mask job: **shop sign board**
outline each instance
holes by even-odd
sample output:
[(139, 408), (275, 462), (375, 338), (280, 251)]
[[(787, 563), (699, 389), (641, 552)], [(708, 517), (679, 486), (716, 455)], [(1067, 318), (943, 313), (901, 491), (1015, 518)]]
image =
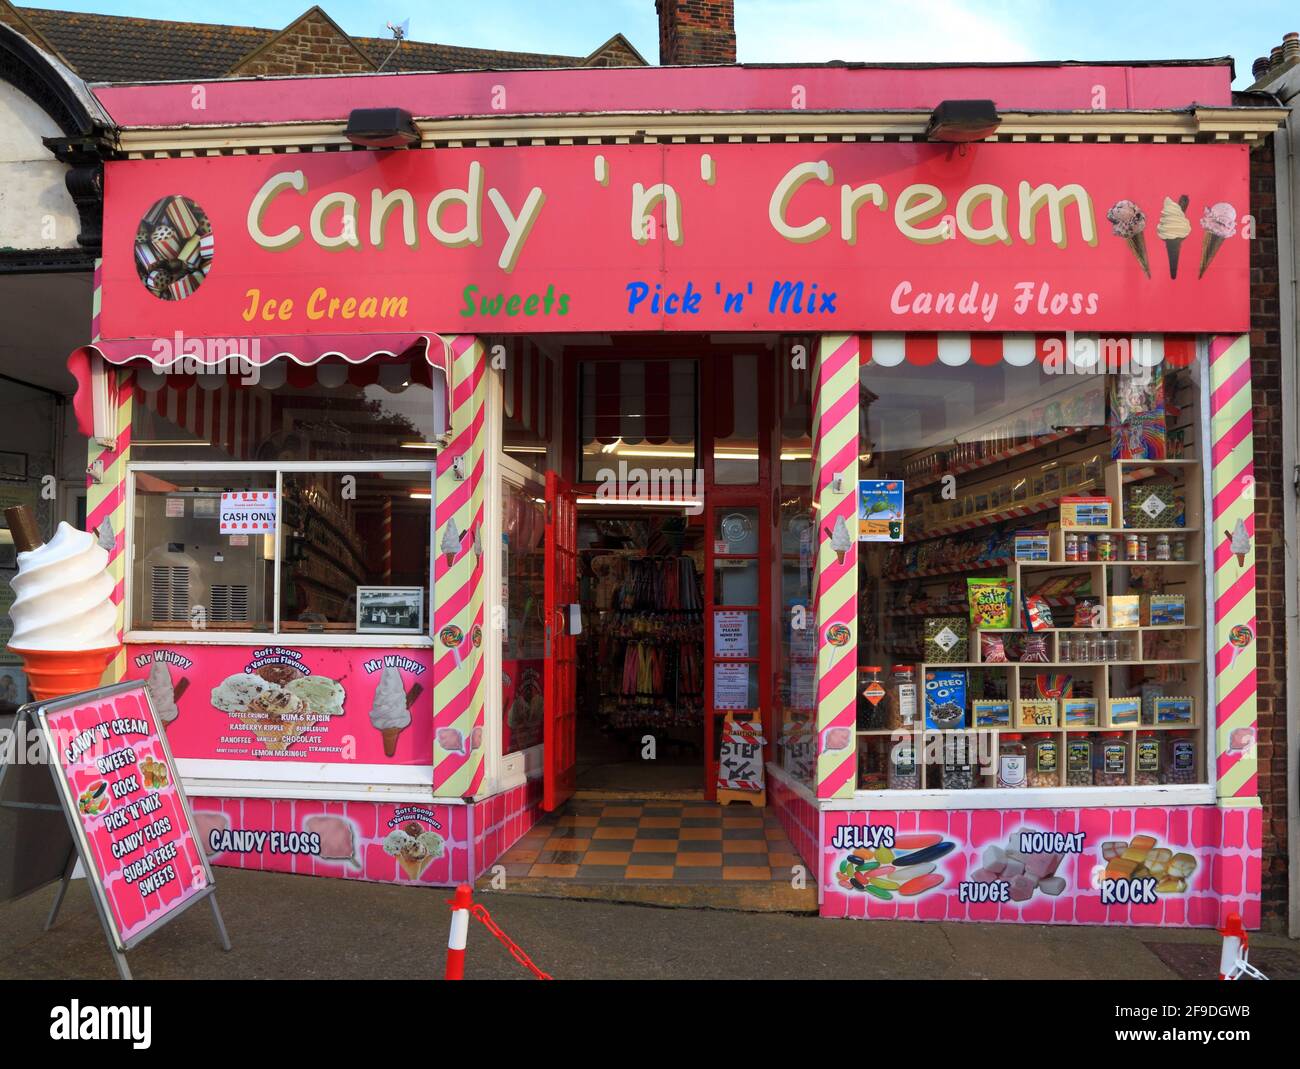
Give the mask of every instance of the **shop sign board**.
[[(143, 324), (166, 350), (173, 338), (425, 331), (449, 333), (614, 331), (1191, 332), (1248, 330), (1248, 146), (1241, 144), (973, 144), (821, 142), (817, 143), (519, 146), (412, 151), (241, 155), (117, 161), (107, 163), (102, 324), (106, 340), (140, 338)], [(1155, 228), (1184, 232), (1173, 257)]]
[[(1260, 905), (1258, 846), (1258, 810), (1217, 809), (1212, 806), (1139, 806), (1024, 810), (836, 811), (823, 814), (822, 916), (877, 919), (924, 919), (1050, 923), (1218, 926), (1231, 911), (1242, 915), (1248, 927), (1258, 926)], [(880, 851), (886, 851), (892, 871), (883, 879), (877, 872)]]
[[(130, 681), (27, 707), (20, 714), (39, 728), (60, 803), (121, 975), (130, 978), (123, 953), (195, 903), (215, 894), (215, 882), (199, 844), (191, 811), (145, 684)], [(213, 898), (214, 915), (223, 944), (230, 947)], [(69, 862), (55, 908), (56, 912), (73, 869)]]

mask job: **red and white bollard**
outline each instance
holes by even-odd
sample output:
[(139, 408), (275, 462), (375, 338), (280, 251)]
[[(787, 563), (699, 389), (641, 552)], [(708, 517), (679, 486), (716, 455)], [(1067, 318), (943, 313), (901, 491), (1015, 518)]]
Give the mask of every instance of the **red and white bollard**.
[(1259, 980), (1268, 980), (1265, 975), (1248, 962), (1249, 943), (1248, 935), (1238, 914), (1232, 912), (1227, 918), (1224, 928), (1217, 930), (1224, 938), (1221, 954), (1219, 979), (1235, 981), (1247, 977)]
[(472, 890), (469, 884), (462, 884), (457, 887), (453, 899), (448, 903), (452, 908), (445, 973), (445, 980), (462, 980), (464, 976), (464, 962), (472, 899)]

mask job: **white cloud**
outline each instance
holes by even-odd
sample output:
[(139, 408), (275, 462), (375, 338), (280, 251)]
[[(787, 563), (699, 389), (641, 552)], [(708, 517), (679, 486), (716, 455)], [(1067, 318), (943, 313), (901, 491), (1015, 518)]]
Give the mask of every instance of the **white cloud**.
[(1018, 61), (1045, 58), (1034, 44), (1033, 26), (1042, 11), (1037, 5), (1019, 0), (986, 3), (979, 0), (926, 0), (871, 2), (856, 0), (738, 0), (736, 7), (738, 57), (741, 62), (824, 62), (830, 60), (888, 62)]

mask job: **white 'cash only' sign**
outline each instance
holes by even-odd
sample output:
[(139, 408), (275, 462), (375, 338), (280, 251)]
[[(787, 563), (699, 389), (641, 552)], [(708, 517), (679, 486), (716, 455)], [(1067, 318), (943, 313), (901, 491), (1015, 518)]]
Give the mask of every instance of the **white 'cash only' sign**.
[(221, 534), (273, 533), (276, 525), (277, 495), (274, 491), (238, 491), (221, 493), (219, 517), (219, 530)]

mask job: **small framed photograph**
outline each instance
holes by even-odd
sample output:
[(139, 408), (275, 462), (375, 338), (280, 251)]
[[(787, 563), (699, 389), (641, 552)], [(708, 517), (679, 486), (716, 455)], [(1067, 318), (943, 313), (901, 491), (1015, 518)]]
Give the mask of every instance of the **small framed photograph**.
[(356, 600), (356, 630), (360, 633), (421, 633), (424, 629), (423, 609), (424, 605), (424, 588), (419, 586), (405, 587), (371, 586), (358, 586)]

